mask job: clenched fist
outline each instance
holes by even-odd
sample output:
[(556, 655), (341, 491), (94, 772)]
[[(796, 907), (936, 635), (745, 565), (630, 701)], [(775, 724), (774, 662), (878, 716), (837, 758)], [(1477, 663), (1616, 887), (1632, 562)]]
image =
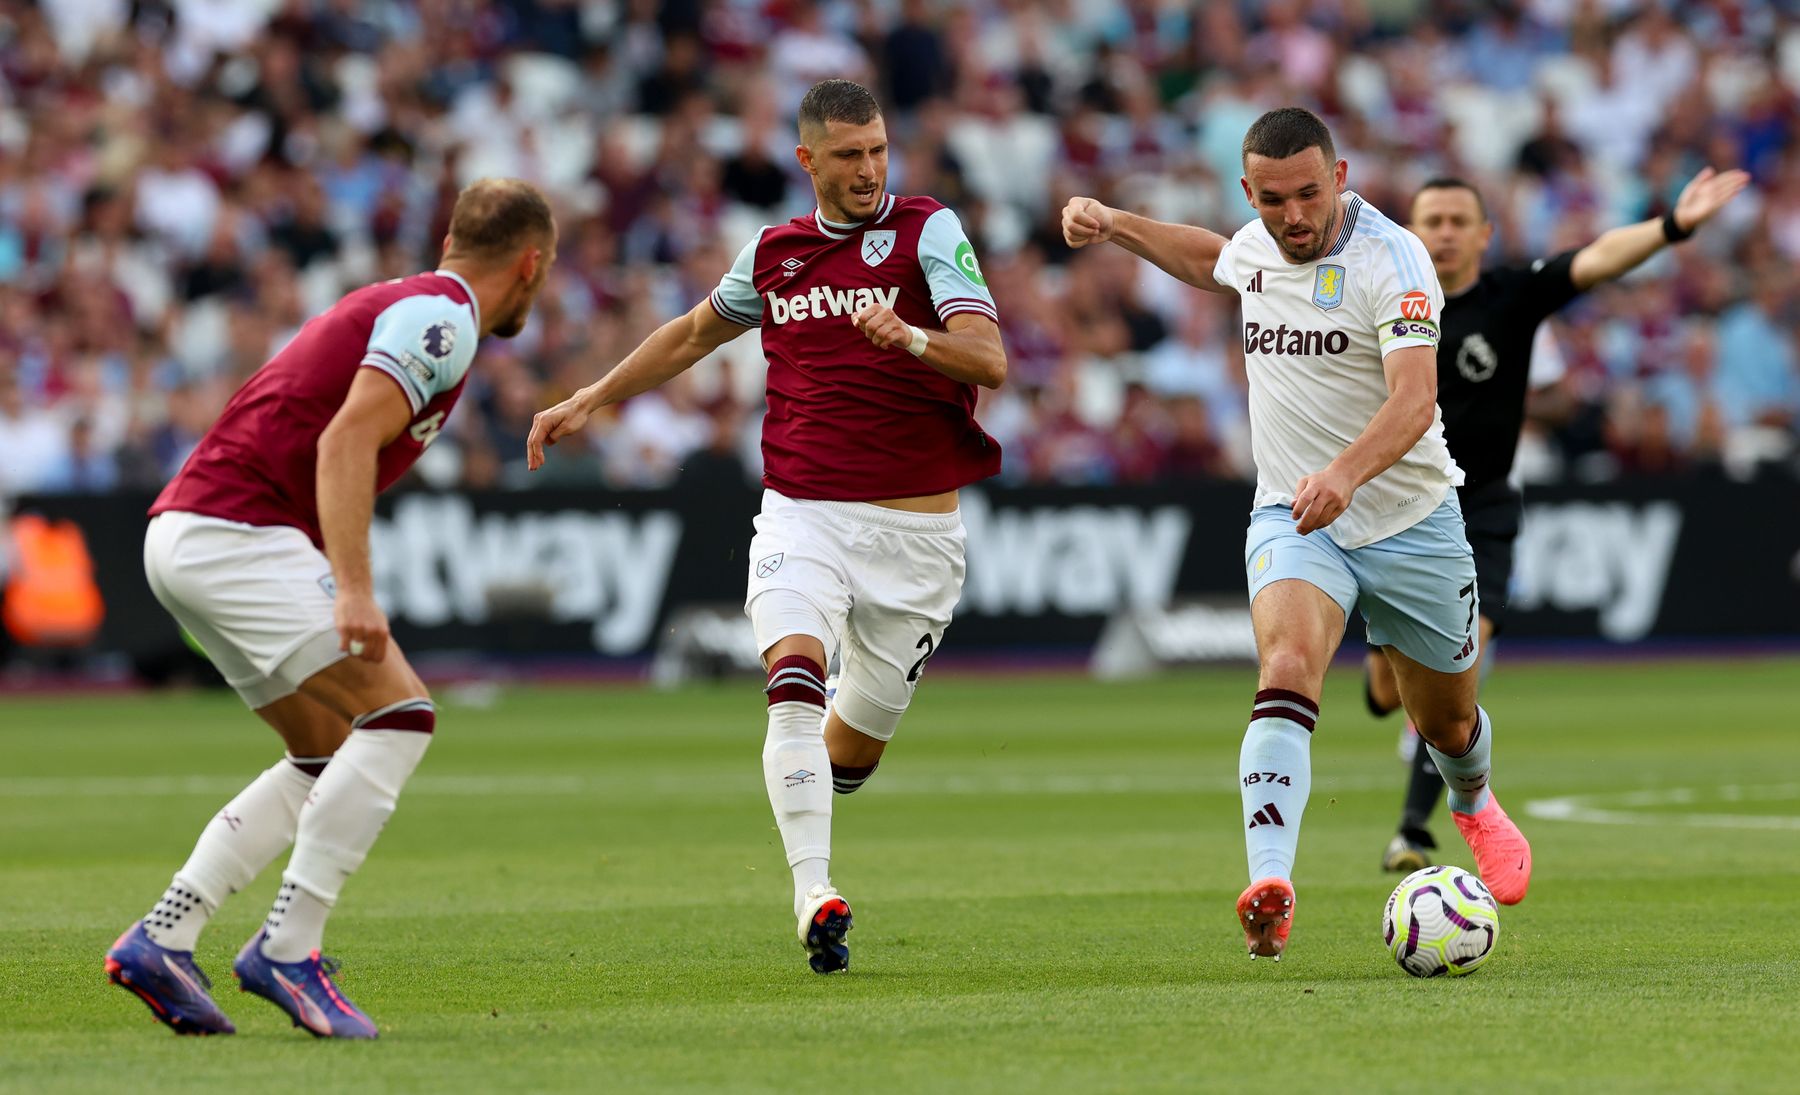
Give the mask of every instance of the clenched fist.
[(904, 350), (912, 341), (912, 330), (891, 308), (884, 305), (871, 304), (856, 312), (852, 317), (853, 324), (878, 348), (898, 347)]
[(1301, 535), (1327, 527), (1346, 511), (1358, 487), (1353, 478), (1333, 464), (1317, 473), (1303, 477), (1296, 483), (1296, 496), (1291, 508), (1291, 514)]
[(1070, 199), (1062, 212), (1062, 229), (1065, 240), (1071, 248), (1080, 248), (1089, 244), (1103, 243), (1111, 238), (1114, 228), (1113, 210), (1093, 198), (1077, 196)]

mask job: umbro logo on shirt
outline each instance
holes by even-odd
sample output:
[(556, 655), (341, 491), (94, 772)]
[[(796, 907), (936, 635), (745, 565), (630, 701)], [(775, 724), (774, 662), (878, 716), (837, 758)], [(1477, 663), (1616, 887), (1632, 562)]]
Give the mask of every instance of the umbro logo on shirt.
[(802, 260), (791, 257), (783, 261), (781, 265), (784, 271), (784, 277), (791, 278), (797, 274), (804, 264)]
[(1259, 270), (1252, 277), (1245, 287), (1245, 292), (1258, 293), (1263, 293), (1263, 272)]

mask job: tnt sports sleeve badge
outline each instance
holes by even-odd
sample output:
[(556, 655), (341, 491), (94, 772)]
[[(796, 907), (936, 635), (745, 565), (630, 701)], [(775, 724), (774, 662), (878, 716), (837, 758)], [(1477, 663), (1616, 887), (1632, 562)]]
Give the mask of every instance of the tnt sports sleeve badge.
[(1363, 219), (1370, 227), (1367, 255), (1368, 282), (1359, 282), (1358, 297), (1367, 321), (1377, 336), (1382, 357), (1402, 348), (1420, 346), (1436, 348), (1441, 335), (1437, 319), (1443, 308), (1442, 291), (1423, 243), (1417, 236), (1381, 218), (1365, 205)]
[(1427, 291), (1414, 289), (1403, 293), (1390, 309), (1398, 315), (1385, 321), (1380, 332), (1380, 340), (1383, 351), (1409, 345), (1437, 346), (1441, 332), (1433, 319), (1433, 301)]

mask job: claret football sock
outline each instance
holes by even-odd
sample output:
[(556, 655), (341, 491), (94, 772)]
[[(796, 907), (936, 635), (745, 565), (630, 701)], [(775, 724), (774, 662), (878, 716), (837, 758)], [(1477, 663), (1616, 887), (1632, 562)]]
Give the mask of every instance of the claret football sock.
[(768, 670), (768, 728), (762, 757), (766, 788), (794, 877), (796, 911), (813, 883), (828, 883), (832, 807), (829, 757), (823, 734), (826, 695), (822, 668), (810, 658), (796, 655), (780, 659)]
[(1492, 723), (1484, 709), (1478, 707), (1476, 724), (1470, 743), (1460, 755), (1448, 756), (1426, 742), (1430, 754), (1448, 789), (1447, 799), (1451, 809), (1464, 814), (1478, 813), (1487, 804), (1492, 745)]
[(1280, 689), (1262, 689), (1256, 695), (1253, 712), (1240, 752), (1240, 791), (1246, 827), (1246, 848), (1250, 879), (1291, 878), (1296, 855), (1299, 827), (1310, 790), (1310, 739), (1318, 717), (1317, 703), (1298, 693)]
[(192, 951), (209, 919), (228, 896), (242, 888), (293, 843), (300, 807), (329, 758), (296, 758), (289, 755), (254, 779), (207, 824), (183, 868), (178, 870), (163, 897), (143, 919), (146, 934), (157, 944), (177, 951)]
[(321, 946), (324, 923), (346, 880), (358, 869), (396, 807), (398, 796), (430, 745), (436, 712), (429, 699), (417, 698), (385, 707), (355, 719), (351, 734), (333, 758), (300, 811), (294, 850), (283, 876), (283, 886), (269, 917), (263, 954), (275, 962), (299, 962)]

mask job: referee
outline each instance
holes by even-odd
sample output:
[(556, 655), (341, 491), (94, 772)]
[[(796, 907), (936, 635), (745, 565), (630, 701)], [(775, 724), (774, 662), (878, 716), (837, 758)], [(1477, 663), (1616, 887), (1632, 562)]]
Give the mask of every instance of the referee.
[[(1623, 276), (1669, 244), (1686, 239), (1749, 183), (1748, 173), (1736, 170), (1716, 174), (1709, 166), (1683, 188), (1673, 209), (1662, 217), (1608, 231), (1584, 247), (1530, 263), (1482, 270), (1479, 264), (1494, 231), (1480, 194), (1467, 180), (1444, 176), (1427, 182), (1412, 200), (1409, 225), (1428, 248), (1445, 295), (1438, 355), (1438, 398), (1446, 443), (1467, 478), (1458, 495), (1474, 557), (1481, 611), (1478, 673), (1488, 669), (1492, 639), (1501, 629), (1522, 510), (1521, 496), (1508, 482), (1522, 427), (1531, 371), (1531, 349), (1538, 324), (1592, 286)], [(1385, 871), (1409, 872), (1428, 865), (1435, 843), (1426, 825), (1445, 786), (1426, 749), (1415, 747), (1400, 825), (1382, 858)], [(1366, 655), (1366, 694), (1370, 711), (1382, 717), (1402, 706), (1392, 668), (1376, 647)]]

